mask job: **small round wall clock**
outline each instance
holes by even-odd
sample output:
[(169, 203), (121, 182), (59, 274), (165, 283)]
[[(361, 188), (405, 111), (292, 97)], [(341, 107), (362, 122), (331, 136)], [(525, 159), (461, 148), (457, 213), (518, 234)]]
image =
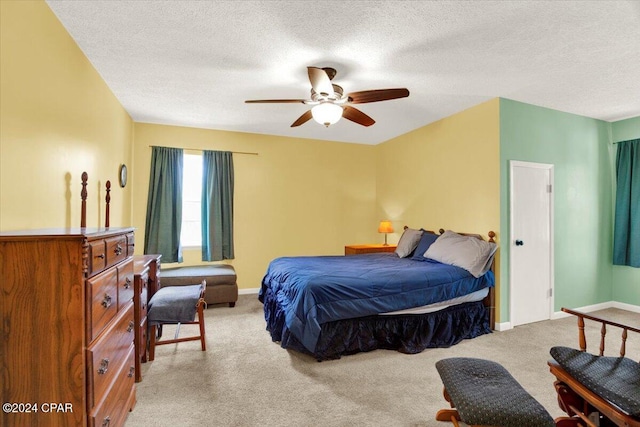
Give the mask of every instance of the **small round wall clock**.
[(127, 180), (127, 168), (125, 164), (123, 164), (120, 166), (119, 175), (119, 180), (120, 186), (124, 188), (126, 186)]

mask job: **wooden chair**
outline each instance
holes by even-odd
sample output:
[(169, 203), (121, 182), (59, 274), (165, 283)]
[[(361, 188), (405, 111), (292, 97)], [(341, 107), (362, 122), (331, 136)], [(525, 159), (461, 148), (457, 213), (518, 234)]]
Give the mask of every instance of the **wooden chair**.
[[(200, 285), (174, 286), (162, 287), (155, 292), (149, 301), (147, 318), (150, 330), (149, 337), (149, 360), (153, 361), (155, 357), (155, 346), (197, 340), (201, 342), (201, 350), (206, 352), (204, 309), (206, 305), (204, 298), (206, 283), (204, 279)], [(179, 338), (180, 324), (199, 324), (199, 335)], [(161, 340), (162, 328), (166, 324), (177, 324), (174, 338)], [(195, 319), (197, 312), (197, 321)]]
[[(551, 352), (554, 359), (548, 362), (551, 372), (558, 380), (554, 382), (560, 408), (569, 416), (555, 419), (557, 427), (591, 426), (617, 426), (640, 427), (640, 363), (625, 357), (628, 332), (640, 333), (640, 329), (564, 308), (563, 311), (578, 317), (579, 341), (580, 350), (563, 347), (552, 347)], [(585, 319), (601, 323), (601, 333), (599, 355), (587, 353), (587, 343), (584, 329)], [(608, 326), (621, 330), (621, 338), (620, 357), (604, 357), (605, 337)]]

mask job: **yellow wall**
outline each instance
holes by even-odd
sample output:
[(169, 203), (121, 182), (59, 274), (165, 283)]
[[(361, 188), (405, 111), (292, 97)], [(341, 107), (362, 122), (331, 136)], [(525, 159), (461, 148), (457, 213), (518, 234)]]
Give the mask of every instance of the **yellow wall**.
[[(46, 4), (40, 1), (0, 1), (2, 57), (0, 79), (0, 230), (80, 226), (80, 173), (89, 172), (88, 227), (104, 224), (104, 182), (112, 181), (111, 226), (136, 226), (137, 253), (142, 253), (143, 247), (151, 145), (252, 152), (258, 156), (235, 154), (235, 260), (227, 261), (236, 267), (240, 288), (257, 288), (270, 260), (279, 256), (342, 254), (345, 244), (383, 242), (376, 230), (379, 219), (391, 218), (397, 230), (388, 240), (396, 243), (404, 225), (483, 232), (498, 229), (499, 184), (498, 151), (498, 100), (494, 100), (376, 146), (351, 144), (138, 123), (134, 123)], [(116, 182), (120, 163), (129, 165), (129, 184), (123, 190)], [(185, 265), (201, 263), (199, 251), (186, 250)]]
[[(396, 232), (392, 238), (397, 241), (404, 225), (414, 228), (437, 230), (441, 228), (457, 231), (479, 233), (486, 237), (489, 230), (499, 233), (500, 225), (500, 168), (499, 99), (496, 98), (376, 146), (376, 172), (378, 216), (390, 219)], [(495, 271), (499, 271), (499, 254)]]
[[(258, 288), (269, 262), (276, 257), (283, 256), (343, 254), (345, 244), (378, 241), (375, 199), (375, 147), (371, 146), (181, 127), (134, 123), (134, 209), (133, 224), (136, 228), (137, 253), (142, 253), (152, 145), (182, 148), (255, 152), (259, 155), (234, 154), (235, 189), (234, 208), (234, 235), (235, 259), (228, 261), (237, 271), (239, 288)], [(184, 250), (184, 265), (202, 264), (199, 250)]]
[(107, 179), (112, 181), (111, 226), (129, 225), (131, 221), (131, 192), (129, 186), (122, 190), (116, 182), (120, 163), (131, 164), (132, 121), (105, 83), (46, 4), (41, 1), (4, 1), (0, 3), (1, 53), (0, 87), (0, 230), (31, 228), (80, 226), (80, 210), (81, 172), (87, 170), (89, 177), (87, 207), (87, 225), (92, 227), (104, 225), (104, 185)]

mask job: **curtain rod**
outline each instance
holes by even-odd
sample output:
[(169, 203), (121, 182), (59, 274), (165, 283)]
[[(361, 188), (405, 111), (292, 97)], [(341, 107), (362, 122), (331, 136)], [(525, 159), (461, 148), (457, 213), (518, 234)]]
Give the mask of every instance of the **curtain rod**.
[[(217, 151), (215, 150), (211, 150), (195, 148), (174, 147), (170, 147), (158, 146), (150, 145), (147, 147), (151, 148), (155, 147), (164, 148), (180, 148), (184, 150), (203, 151)], [(232, 151), (230, 152), (234, 154), (255, 155), (259, 155), (259, 153), (255, 152), (246, 152), (236, 151)], [(216, 150), (219, 151), (227, 151), (225, 150)]]

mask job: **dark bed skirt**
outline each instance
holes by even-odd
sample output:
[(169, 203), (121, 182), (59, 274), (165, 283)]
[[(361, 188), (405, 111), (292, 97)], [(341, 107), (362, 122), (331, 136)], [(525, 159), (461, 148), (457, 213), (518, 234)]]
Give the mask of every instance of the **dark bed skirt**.
[(388, 349), (410, 354), (418, 353), (427, 348), (445, 348), (456, 344), (465, 339), (473, 338), (491, 332), (488, 309), (483, 305), (482, 301), (466, 303), (454, 306), (432, 313), (414, 315), (370, 316), (329, 322), (322, 325), (320, 338), (314, 353), (309, 352), (289, 330), (285, 323), (284, 314), (272, 292), (268, 289), (263, 299), (266, 327), (274, 342), (279, 342), (283, 348), (295, 350), (312, 356), (319, 360), (339, 359), (343, 355), (347, 355), (379, 349)]

